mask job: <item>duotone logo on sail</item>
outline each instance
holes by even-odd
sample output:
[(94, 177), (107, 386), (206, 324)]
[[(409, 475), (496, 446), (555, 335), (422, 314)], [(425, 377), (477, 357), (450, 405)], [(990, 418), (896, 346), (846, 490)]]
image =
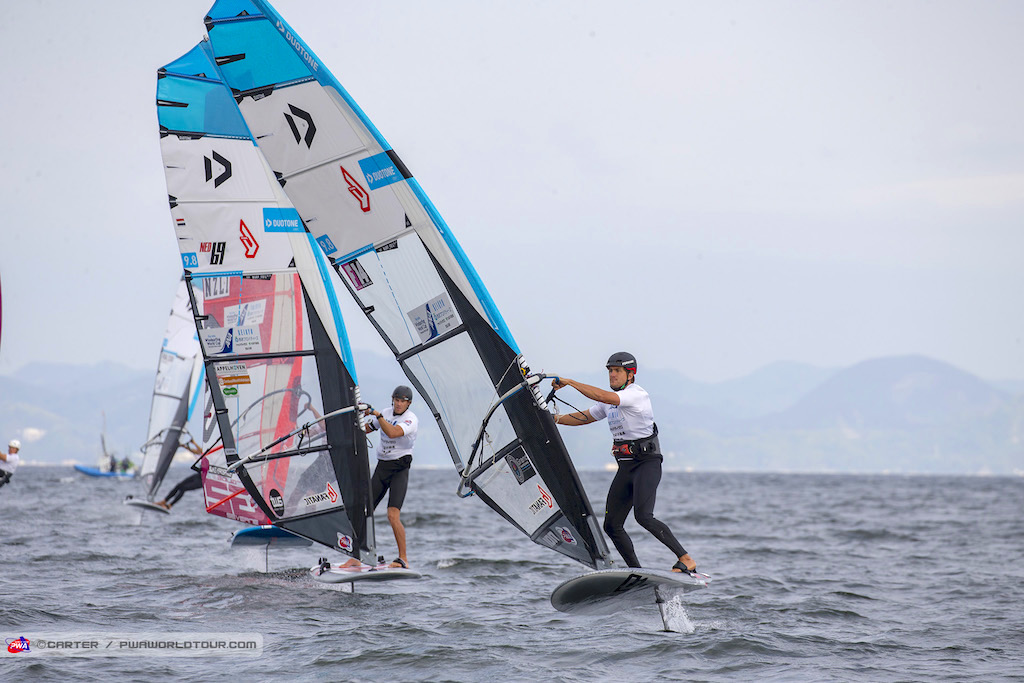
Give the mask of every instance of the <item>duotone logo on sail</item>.
[(290, 33), (285, 27), (282, 21), (277, 20), (277, 27), (279, 31), (302, 59), (307, 63), (315, 73), (318, 69), (318, 64), (311, 54), (307, 52), (297, 38)]
[[(291, 113), (283, 113), (297, 144), (305, 141), (306, 147), (310, 149), (317, 130), (311, 115), (307, 112), (290, 104), (288, 106)], [(305, 134), (301, 134), (295, 119), (299, 119), (305, 122), (306, 128)]]
[[(224, 182), (230, 178), (232, 174), (232, 165), (230, 161), (216, 151), (211, 150), (212, 158), (204, 156), (205, 173), (206, 183), (213, 179), (215, 188), (220, 186)], [(215, 176), (213, 163), (216, 162), (221, 168), (219, 173)]]
[(263, 210), (264, 232), (286, 232), (299, 233), (303, 232), (302, 222), (297, 211), (292, 208), (287, 208), (265, 207)]
[(371, 191), (405, 179), (403, 175), (395, 165), (387, 153), (381, 153), (359, 161), (360, 168)]

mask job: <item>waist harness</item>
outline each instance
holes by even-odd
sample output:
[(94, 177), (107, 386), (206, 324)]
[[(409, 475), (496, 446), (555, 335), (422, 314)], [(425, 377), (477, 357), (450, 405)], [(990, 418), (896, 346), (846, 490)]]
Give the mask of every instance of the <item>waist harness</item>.
[(658, 438), (658, 429), (655, 422), (653, 433), (649, 436), (638, 439), (630, 440), (613, 440), (612, 454), (617, 461), (627, 461), (641, 458), (644, 456), (651, 456), (660, 455), (660, 444)]

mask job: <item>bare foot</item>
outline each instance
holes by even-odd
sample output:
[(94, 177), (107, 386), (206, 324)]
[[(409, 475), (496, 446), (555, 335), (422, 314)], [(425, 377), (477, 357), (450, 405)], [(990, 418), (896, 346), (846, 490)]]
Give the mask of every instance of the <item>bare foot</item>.
[(342, 569), (347, 569), (358, 568), (362, 566), (362, 562), (355, 558), (350, 558), (344, 563), (338, 566)]
[(408, 568), (408, 562), (403, 558), (398, 558), (392, 562), (389, 566), (389, 568)]

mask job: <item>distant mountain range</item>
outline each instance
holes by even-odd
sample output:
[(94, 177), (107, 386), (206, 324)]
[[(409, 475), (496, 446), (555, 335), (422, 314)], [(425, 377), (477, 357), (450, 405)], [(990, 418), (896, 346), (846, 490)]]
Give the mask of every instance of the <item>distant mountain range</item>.
[[(1024, 381), (989, 383), (946, 363), (919, 356), (877, 358), (838, 370), (789, 362), (770, 365), (742, 378), (719, 383), (698, 383), (674, 371), (642, 368), (637, 381), (651, 393), (668, 469), (838, 472), (951, 473), (1024, 474)], [(22, 454), (27, 461), (94, 463), (100, 454), (100, 433), (105, 413), (108, 444), (121, 455), (136, 451), (145, 438), (154, 372), (136, 371), (114, 363), (85, 366), (34, 363), (0, 379), (0, 442), (17, 435), (24, 443)], [(359, 378), (365, 400), (384, 406), (394, 385), (407, 382), (392, 359), (371, 353), (357, 353)], [(604, 424), (560, 430), (579, 468), (601, 468), (610, 463), (610, 437)], [(412, 405), (420, 417), (421, 433), (416, 450), (417, 465), (449, 466), (451, 461), (439, 432), (420, 399)], [(572, 390), (558, 392), (574, 407), (558, 404), (561, 412), (588, 408), (592, 403)], [(604, 372), (583, 372), (573, 377), (603, 387), (607, 380)]]

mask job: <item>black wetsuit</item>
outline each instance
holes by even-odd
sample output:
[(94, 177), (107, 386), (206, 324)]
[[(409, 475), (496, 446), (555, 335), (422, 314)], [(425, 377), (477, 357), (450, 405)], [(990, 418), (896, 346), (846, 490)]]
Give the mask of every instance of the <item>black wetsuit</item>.
[(686, 551), (667, 526), (653, 515), (657, 490), (662, 474), (662, 454), (655, 452), (621, 456), (617, 455), (618, 469), (609, 490), (606, 503), (606, 513), (603, 528), (629, 567), (641, 567), (632, 543), (623, 526), (632, 507), (636, 521), (665, 545), (678, 557), (685, 555)]
[(200, 472), (195, 472), (177, 484), (169, 493), (166, 499), (168, 506), (173, 506), (178, 502), (186, 491), (194, 490), (202, 487), (202, 480)]
[(407, 492), (412, 455), (405, 455), (395, 460), (378, 460), (372, 479), (372, 493), (374, 501), (374, 510), (383, 498), (385, 493), (390, 491), (388, 499), (388, 507), (401, 508)]

